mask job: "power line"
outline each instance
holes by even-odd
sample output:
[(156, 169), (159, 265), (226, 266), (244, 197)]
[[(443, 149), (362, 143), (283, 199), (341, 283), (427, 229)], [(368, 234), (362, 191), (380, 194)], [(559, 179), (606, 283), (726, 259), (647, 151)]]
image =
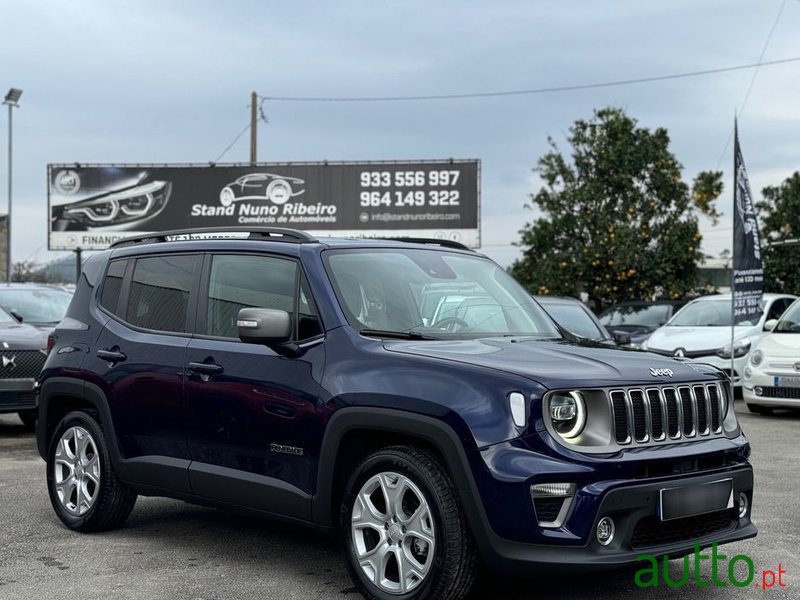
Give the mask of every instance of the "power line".
[(296, 102), (381, 102), (404, 101), (430, 101), (514, 96), (543, 94), (621, 86), (701, 76), (792, 63), (800, 61), (800, 57), (793, 57), (784, 59), (718, 68), (671, 74), (638, 78), (593, 83), (517, 90), (451, 94), (398, 96), (333, 97), (277, 96), (260, 96), (261, 102), (267, 101)]
[[(738, 113), (738, 117), (743, 113), (751, 92), (760, 66), (768, 64), (763, 62), (763, 59), (786, 4), (788, 0), (783, 0), (763, 47), (749, 83), (742, 105)], [(724, 147), (717, 164), (715, 170), (718, 170), (725, 157), (733, 135), (733, 130), (731, 130), (726, 140)]]
[(213, 163), (217, 163), (238, 141), (242, 136), (246, 132), (250, 129), (251, 125), (249, 121), (245, 126), (233, 140), (220, 154), (217, 158), (212, 161)]

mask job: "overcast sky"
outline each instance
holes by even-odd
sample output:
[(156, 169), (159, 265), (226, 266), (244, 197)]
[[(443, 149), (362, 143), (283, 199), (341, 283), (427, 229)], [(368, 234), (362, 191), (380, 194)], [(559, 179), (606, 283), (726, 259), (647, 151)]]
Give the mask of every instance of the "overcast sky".
[[(574, 85), (720, 68), (757, 62), (781, 6), (783, 10), (763, 60), (800, 57), (800, 3), (796, 0), (591, 0), (483, 1), (225, 1), (0, 1), (0, 92), (12, 86), (25, 90), (14, 118), (14, 158), (13, 259), (46, 261), (61, 254), (47, 252), (46, 165), (51, 162), (142, 163), (203, 162), (214, 160), (248, 122), (250, 91), (269, 96), (361, 96), (451, 94)], [(722, 153), (754, 72), (747, 70), (653, 83), (541, 95), (444, 101), (367, 103), (265, 103), (269, 123), (259, 123), (259, 161), (281, 161), (477, 158), (482, 161), (482, 235), (484, 251), (505, 266), (515, 258), (519, 227), (536, 216), (522, 207), (539, 183), (531, 168), (546, 150), (548, 134), (562, 142), (571, 123), (606, 105), (620, 106), (646, 127), (666, 126), (688, 182), (703, 169), (724, 169), (726, 190), (718, 208), (730, 214), (732, 146)], [(739, 123), (741, 143), (756, 198), (764, 185), (777, 184), (800, 167), (800, 64), (761, 67)], [(716, 255), (730, 244), (730, 221), (725, 217), (715, 229), (703, 221), (704, 251)], [(5, 212), (7, 116), (0, 112), (0, 212)], [(245, 134), (222, 160), (248, 161), (248, 138)]]

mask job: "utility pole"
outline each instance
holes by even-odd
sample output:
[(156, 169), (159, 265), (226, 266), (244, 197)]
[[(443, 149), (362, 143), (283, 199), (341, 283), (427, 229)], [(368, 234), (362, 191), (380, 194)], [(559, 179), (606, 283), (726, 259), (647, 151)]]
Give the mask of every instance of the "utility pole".
[(250, 136), (250, 162), (254, 167), (257, 162), (257, 95), (254, 90), (251, 94), (251, 113)]

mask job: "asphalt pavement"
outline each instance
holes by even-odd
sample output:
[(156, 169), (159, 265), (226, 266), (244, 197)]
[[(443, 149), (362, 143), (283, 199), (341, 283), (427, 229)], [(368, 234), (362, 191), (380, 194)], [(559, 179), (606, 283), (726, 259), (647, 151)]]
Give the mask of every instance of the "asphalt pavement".
[[(61, 525), (50, 506), (45, 483), (45, 465), (36, 452), (34, 435), (25, 431), (15, 415), (0, 415), (0, 599), (122, 599), (162, 600), (359, 598), (346, 574), (336, 540), (305, 529), (171, 500), (141, 497), (123, 529), (92, 535), (73, 533)], [(800, 451), (800, 413), (780, 412), (770, 417), (749, 415), (741, 402), (736, 402), (740, 420), (752, 444), (756, 484), (753, 517), (761, 532), (755, 539), (720, 547), (729, 560), (736, 555), (747, 555), (754, 563), (755, 577), (747, 587), (701, 587), (692, 582), (675, 589), (661, 582), (657, 588), (639, 589), (634, 582), (634, 570), (575, 576), (561, 574), (545, 578), (518, 579), (482, 574), (474, 598), (532, 599), (669, 598), (800, 598)], [(777, 572), (781, 564), (783, 585), (761, 590), (762, 571)], [(738, 560), (733, 573), (740, 582), (746, 578), (747, 563)], [(700, 566), (700, 581), (711, 581), (710, 560)], [(682, 561), (670, 562), (672, 578), (680, 579)], [(728, 581), (724, 570), (717, 580)]]

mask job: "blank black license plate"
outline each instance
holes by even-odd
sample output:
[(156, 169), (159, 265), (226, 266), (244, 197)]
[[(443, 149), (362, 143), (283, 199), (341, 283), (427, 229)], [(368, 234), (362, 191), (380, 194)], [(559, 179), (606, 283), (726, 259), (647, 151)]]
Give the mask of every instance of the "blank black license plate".
[(723, 510), (733, 507), (733, 479), (724, 479), (718, 481), (697, 485), (672, 488), (664, 488), (659, 491), (659, 515), (661, 520), (665, 521)]

